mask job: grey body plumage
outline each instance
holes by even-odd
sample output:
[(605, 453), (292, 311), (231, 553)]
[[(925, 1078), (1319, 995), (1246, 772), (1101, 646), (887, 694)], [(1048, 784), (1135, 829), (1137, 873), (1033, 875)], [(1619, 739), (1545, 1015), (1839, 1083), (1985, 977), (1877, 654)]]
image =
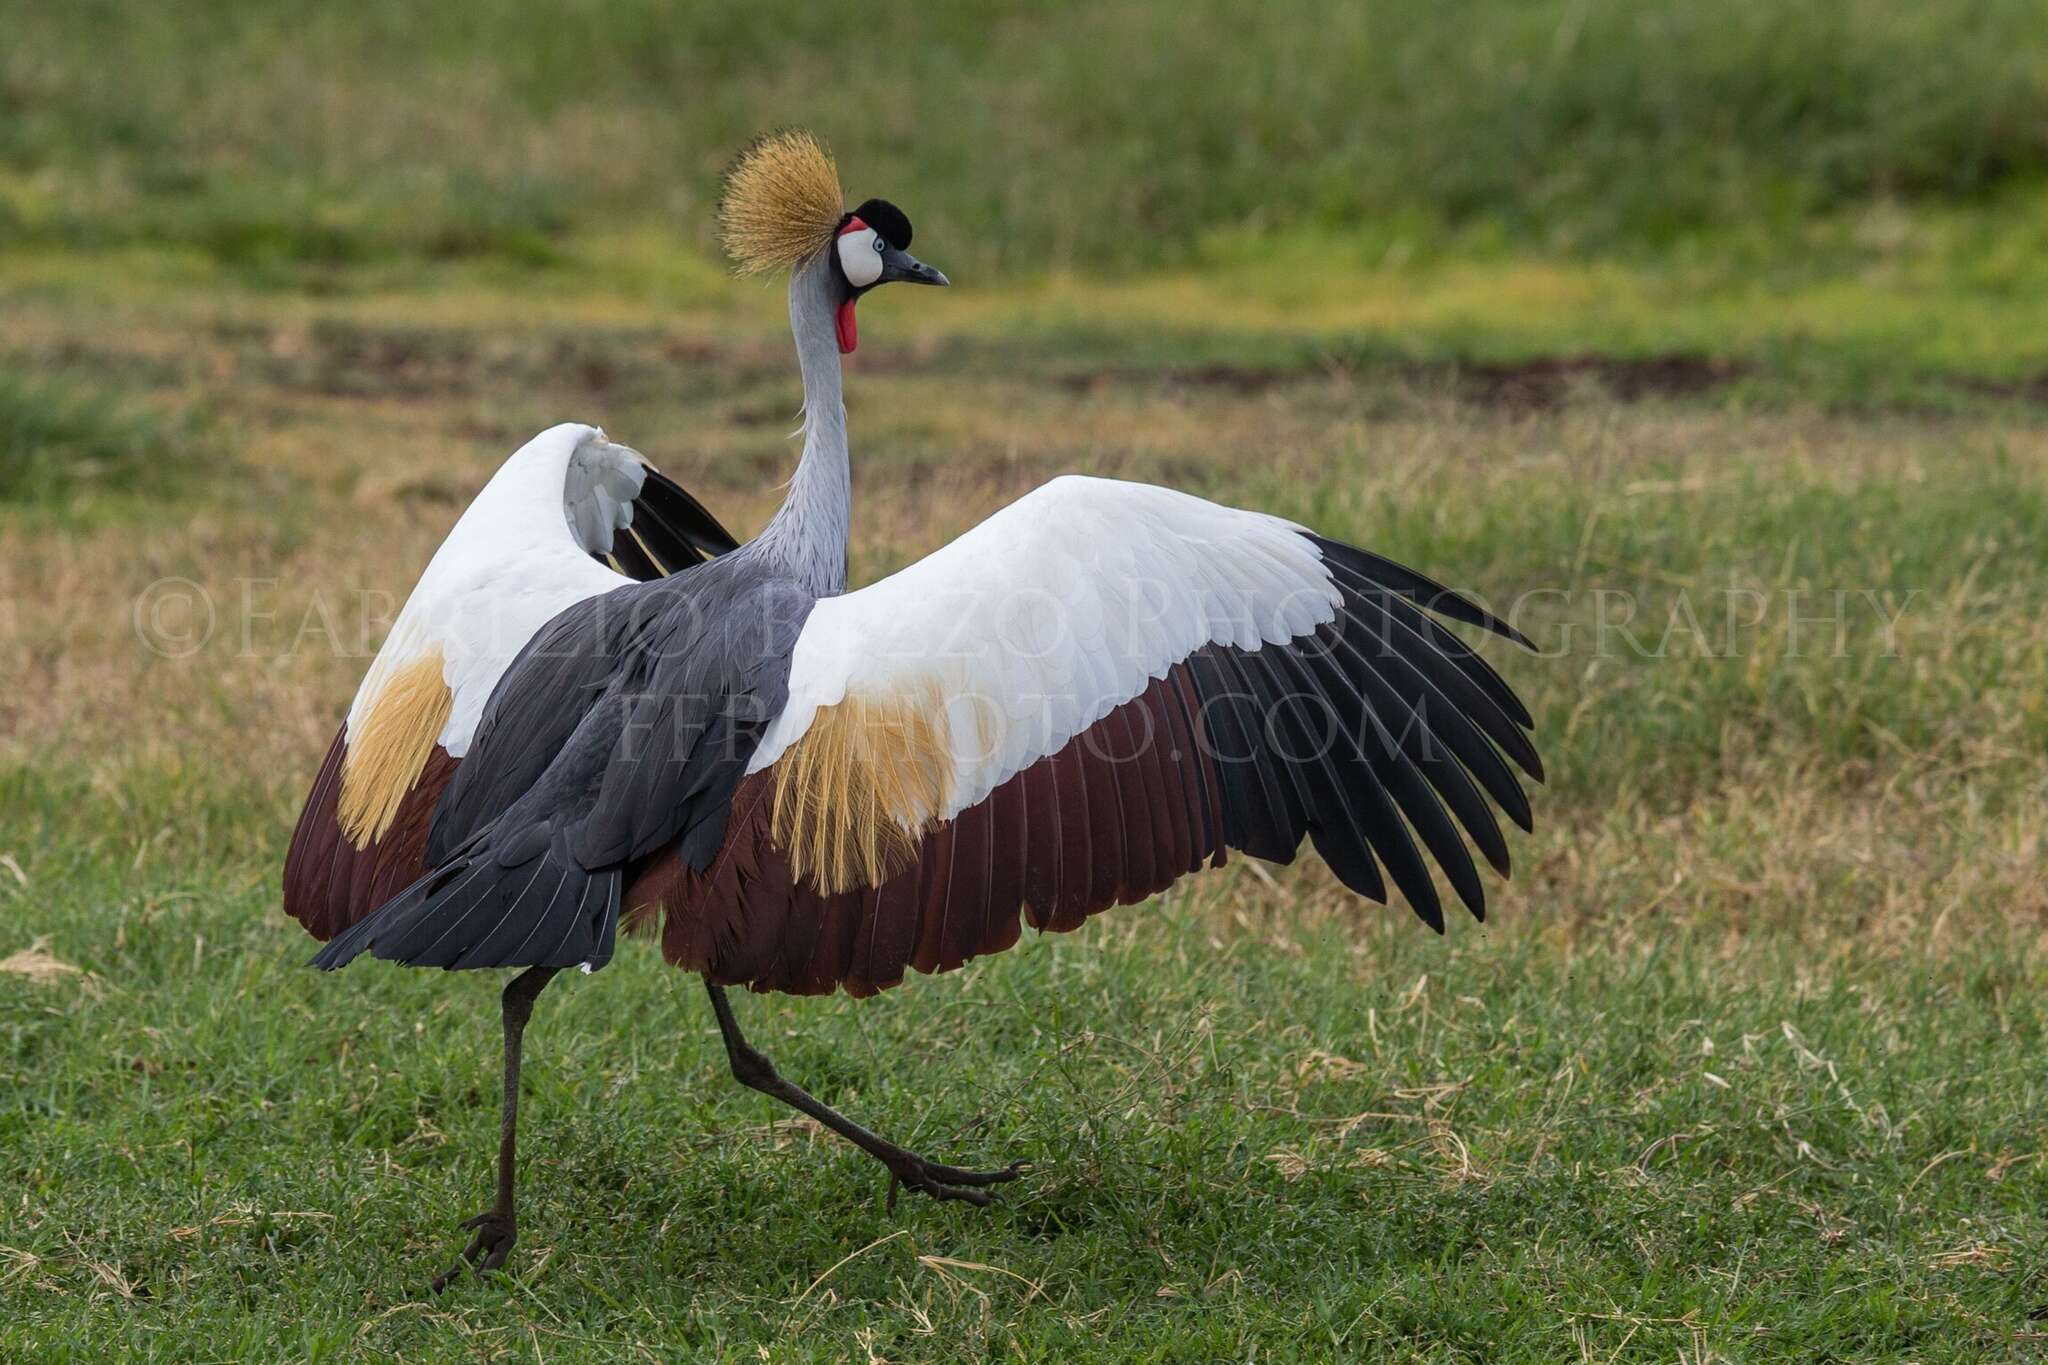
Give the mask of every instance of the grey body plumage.
[(722, 842), (730, 801), (765, 727), (784, 705), (791, 652), (815, 597), (756, 543), (665, 580), (626, 587), (567, 609), (527, 644), (491, 698), (470, 753), (441, 799), (429, 836), (426, 875), (321, 950), (314, 964), (332, 970), (363, 952), (408, 965), (452, 968), (602, 965), (611, 957), (624, 882), (632, 862), (672, 846), (688, 866), (702, 868)]

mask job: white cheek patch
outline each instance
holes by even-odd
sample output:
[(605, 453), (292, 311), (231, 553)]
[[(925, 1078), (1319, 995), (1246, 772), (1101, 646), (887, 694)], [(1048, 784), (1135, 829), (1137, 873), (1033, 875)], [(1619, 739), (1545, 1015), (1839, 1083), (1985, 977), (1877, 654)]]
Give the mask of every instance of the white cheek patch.
[(837, 239), (837, 248), (842, 269), (849, 283), (859, 289), (876, 283), (882, 273), (881, 242), (878, 234), (872, 228), (847, 233)]

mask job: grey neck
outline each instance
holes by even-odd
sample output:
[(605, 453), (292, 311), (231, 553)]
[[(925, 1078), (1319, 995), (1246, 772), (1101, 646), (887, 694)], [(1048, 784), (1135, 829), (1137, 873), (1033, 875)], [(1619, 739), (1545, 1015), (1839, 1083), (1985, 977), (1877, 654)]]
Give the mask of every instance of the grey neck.
[(804, 388), (804, 450), (782, 506), (757, 539), (759, 551), (795, 577), (817, 597), (845, 592), (850, 522), (850, 481), (846, 424), (835, 316), (843, 286), (831, 268), (828, 251), (799, 266), (792, 274), (789, 293), (790, 316)]

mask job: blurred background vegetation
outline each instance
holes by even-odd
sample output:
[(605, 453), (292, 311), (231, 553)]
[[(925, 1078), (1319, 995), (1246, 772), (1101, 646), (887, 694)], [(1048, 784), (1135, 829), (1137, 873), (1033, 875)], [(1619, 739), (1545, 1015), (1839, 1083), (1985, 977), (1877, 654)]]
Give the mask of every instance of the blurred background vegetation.
[(969, 6), (743, 0), (424, 5), (407, 0), (28, 4), (15, 0), (0, 57), (0, 229), (16, 244), (173, 245), (252, 269), (418, 257), (555, 261), (581, 239), (646, 226), (710, 251), (707, 207), (726, 159), (772, 117), (825, 130), (847, 151), (852, 192), (897, 195), (953, 257), (983, 272), (1120, 269), (1193, 260), (1215, 239), (1309, 230), (1422, 249), (1444, 242), (1565, 253), (1681, 250), (1706, 240), (1775, 244), (1813, 222), (1881, 202), (1999, 204), (2048, 174), (2048, 44), (2037, 0), (1809, 0), (1553, 0), (1100, 4), (1015, 0)]

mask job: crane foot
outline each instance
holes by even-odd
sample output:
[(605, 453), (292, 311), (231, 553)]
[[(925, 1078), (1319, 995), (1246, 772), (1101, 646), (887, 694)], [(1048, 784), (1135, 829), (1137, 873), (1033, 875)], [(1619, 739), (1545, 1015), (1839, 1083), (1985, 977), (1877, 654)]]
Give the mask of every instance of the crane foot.
[(899, 1156), (882, 1158), (892, 1174), (885, 1207), (893, 1214), (899, 1189), (905, 1188), (938, 1200), (957, 1200), (984, 1207), (993, 1202), (994, 1192), (985, 1187), (1016, 1180), (1027, 1168), (1027, 1163), (1018, 1161), (997, 1170), (977, 1171), (932, 1162), (904, 1150)]
[(510, 1209), (492, 1208), (462, 1223), (460, 1229), (473, 1231), (474, 1235), (466, 1248), (447, 1270), (436, 1276), (431, 1283), (432, 1291), (438, 1294), (461, 1275), (465, 1268), (473, 1267), (478, 1275), (501, 1268), (517, 1240), (516, 1218)]

